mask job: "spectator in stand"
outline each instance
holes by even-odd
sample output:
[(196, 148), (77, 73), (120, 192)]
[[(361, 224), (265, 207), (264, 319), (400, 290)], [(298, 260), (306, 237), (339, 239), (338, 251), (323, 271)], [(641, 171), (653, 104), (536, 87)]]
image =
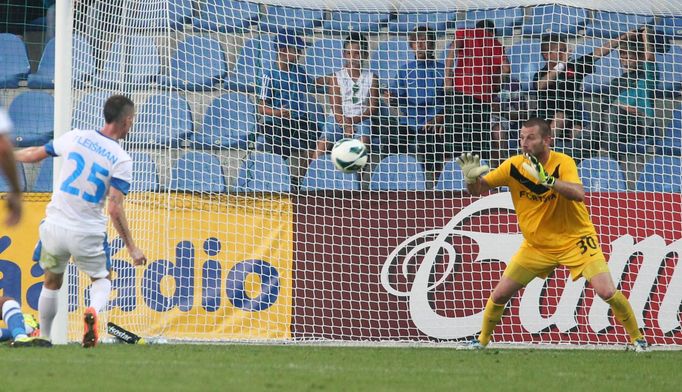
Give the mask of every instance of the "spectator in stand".
[(490, 140), (492, 130), (496, 132), (494, 137), (495, 145), (491, 149), (497, 153), (500, 149), (500, 127), (497, 120), (491, 127), (491, 118), (492, 105), (503, 84), (508, 82), (510, 66), (502, 45), (495, 36), (495, 26), (492, 20), (482, 20), (477, 22), (476, 27), (457, 30), (446, 59), (446, 88), (454, 93), (447, 106), (451, 117), (452, 131), (457, 144), (456, 152), (472, 151), (484, 154), (491, 150)]
[(571, 59), (565, 35), (547, 34), (542, 37), (541, 48), (542, 55), (547, 62), (543, 68), (535, 75), (534, 84), (538, 98), (537, 104), (538, 116), (547, 120), (556, 139), (558, 150), (562, 150), (561, 143), (581, 151), (572, 151), (574, 158), (583, 158), (592, 150), (591, 143), (596, 139), (589, 130), (584, 130), (582, 120), (584, 98), (582, 92), (582, 82), (585, 77), (593, 72), (595, 62), (606, 55), (619, 46), (621, 40), (626, 39), (632, 32), (627, 32), (620, 37), (609, 41), (592, 52), (576, 59)]
[(645, 27), (629, 34), (619, 48), (620, 63), (624, 73), (612, 83), (607, 106), (609, 115), (606, 127), (602, 128), (602, 135), (607, 132), (609, 139), (609, 151), (613, 153), (624, 150), (622, 144), (635, 142), (639, 139), (650, 136), (655, 115), (654, 102), (654, 94), (656, 82), (656, 69), (655, 58), (647, 29)]
[(415, 60), (404, 65), (398, 72), (389, 89), (383, 92), (383, 97), (391, 109), (392, 113), (391, 124), (388, 128), (388, 135), (383, 135), (382, 148), (384, 153), (412, 153), (425, 163), (427, 175), (435, 177), (435, 173), (439, 171), (443, 162), (451, 151), (446, 151), (445, 146), (453, 143), (444, 139), (445, 75), (444, 64), (435, 59), (434, 54), (436, 39), (435, 32), (426, 26), (417, 26), (409, 36), (410, 47), (415, 55)]
[(319, 124), (323, 122), (320, 110), (314, 101), (315, 83), (305, 72), (299, 64), (299, 59), (305, 49), (305, 43), (301, 38), (291, 33), (280, 33), (276, 40), (277, 56), (272, 69), (264, 73), (257, 108), (259, 113), (263, 118), (262, 132), (265, 136), (267, 147), (273, 152), (288, 158), (294, 153), (308, 157), (314, 154), (314, 147), (318, 137)]
[(372, 118), (378, 107), (378, 79), (373, 72), (365, 68), (369, 56), (368, 42), (364, 34), (358, 33), (352, 33), (345, 38), (343, 50), (344, 67), (329, 78), (330, 101), (336, 123), (328, 124), (324, 134), (317, 144), (316, 156), (320, 156), (330, 149), (331, 143), (335, 142), (342, 138), (358, 138), (368, 146), (370, 142), (372, 123)]

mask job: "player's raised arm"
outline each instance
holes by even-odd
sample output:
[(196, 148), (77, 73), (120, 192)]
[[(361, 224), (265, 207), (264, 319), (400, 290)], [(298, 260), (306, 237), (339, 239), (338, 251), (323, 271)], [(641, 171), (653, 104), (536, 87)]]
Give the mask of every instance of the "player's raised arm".
[(113, 187), (111, 187), (109, 191), (108, 206), (108, 212), (115, 229), (123, 241), (135, 265), (145, 265), (147, 260), (144, 254), (136, 245), (131, 234), (127, 221), (123, 204), (125, 197), (121, 191)]
[(550, 175), (536, 157), (526, 153), (526, 158), (529, 162), (524, 162), (523, 166), (530, 175), (540, 184), (553, 189), (558, 193), (570, 200), (580, 202), (584, 201), (585, 194), (583, 186), (578, 183), (574, 183), (560, 180)]
[(474, 196), (478, 196), (483, 193), (487, 192), (490, 188), (485, 180), (480, 177), (483, 174), (489, 171), (489, 165), (481, 165), (480, 157), (477, 155), (473, 155), (469, 153), (465, 153), (458, 157), (456, 161), (461, 168), (467, 187), (468, 192)]
[(32, 163), (39, 162), (47, 158), (49, 155), (45, 146), (39, 146), (35, 147), (31, 147), (25, 148), (21, 150), (15, 151), (14, 155), (16, 160), (20, 162), (27, 163)]

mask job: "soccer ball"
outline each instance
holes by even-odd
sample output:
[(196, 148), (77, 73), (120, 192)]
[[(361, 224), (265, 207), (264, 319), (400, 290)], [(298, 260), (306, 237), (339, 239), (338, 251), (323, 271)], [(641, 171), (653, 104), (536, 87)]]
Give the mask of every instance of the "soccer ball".
[(361, 140), (349, 138), (345, 138), (336, 142), (333, 147), (331, 153), (331, 157), (334, 164), (338, 169), (344, 172), (354, 172), (363, 168), (367, 162), (368, 156), (368, 151), (366, 146)]

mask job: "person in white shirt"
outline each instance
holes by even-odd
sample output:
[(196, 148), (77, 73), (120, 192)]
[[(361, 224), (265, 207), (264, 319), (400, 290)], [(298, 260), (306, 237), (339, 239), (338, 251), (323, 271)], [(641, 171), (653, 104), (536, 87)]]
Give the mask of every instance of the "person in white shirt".
[(16, 168), (15, 159), (13, 153), (13, 146), (9, 138), (9, 133), (11, 132), (13, 125), (6, 111), (0, 107), (0, 166), (7, 180), (10, 190), (6, 195), (7, 207), (9, 212), (4, 224), (8, 226), (14, 226), (20, 221), (22, 212), (21, 198), (22, 196), (20, 184)]
[(326, 124), (324, 133), (317, 143), (316, 157), (322, 155), (330, 148), (331, 144), (343, 138), (358, 138), (366, 144), (370, 143), (372, 123), (371, 118), (376, 112), (378, 108), (378, 79), (372, 71), (365, 69), (369, 54), (367, 38), (362, 34), (358, 33), (352, 33), (345, 39), (343, 49), (344, 67), (327, 79), (331, 90), (330, 100), (335, 122)]
[(15, 157), (22, 162), (38, 162), (50, 156), (60, 156), (64, 158), (57, 184), (46, 210), (46, 217), (39, 227), (40, 240), (34, 253), (34, 260), (38, 261), (45, 272), (44, 282), (38, 306), (42, 338), (50, 338), (52, 323), (57, 310), (57, 294), (62, 284), (64, 271), (71, 256), (79, 269), (91, 276), (90, 303), (84, 314), (85, 328), (82, 347), (94, 347), (98, 342), (98, 313), (105, 309), (111, 289), (110, 258), (106, 233), (107, 219), (103, 212), (105, 200), (108, 196), (107, 210), (113, 225), (126, 247), (135, 266), (146, 264), (146, 256), (135, 244), (130, 232), (123, 206), (124, 199), (130, 188), (132, 177), (132, 160), (117, 141), (126, 137), (132, 126), (135, 113), (134, 103), (127, 97), (120, 95), (113, 95), (106, 101), (103, 112), (106, 124), (100, 131), (75, 129), (50, 142), (44, 146), (27, 148), (16, 152)]

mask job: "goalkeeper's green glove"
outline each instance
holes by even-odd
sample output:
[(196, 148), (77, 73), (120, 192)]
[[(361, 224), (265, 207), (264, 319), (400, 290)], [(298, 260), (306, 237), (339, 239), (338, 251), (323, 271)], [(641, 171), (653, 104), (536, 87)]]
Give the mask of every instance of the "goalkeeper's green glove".
[(530, 154), (526, 153), (525, 156), (529, 162), (524, 162), (522, 165), (528, 174), (534, 177), (535, 181), (543, 185), (550, 188), (554, 186), (556, 179), (552, 176), (548, 174), (542, 164), (538, 161), (536, 157)]
[(469, 153), (465, 153), (460, 156), (456, 161), (461, 168), (465, 180), (467, 184), (472, 184), (476, 182), (479, 176), (489, 171), (489, 165), (481, 165), (480, 158), (478, 155), (473, 155)]

